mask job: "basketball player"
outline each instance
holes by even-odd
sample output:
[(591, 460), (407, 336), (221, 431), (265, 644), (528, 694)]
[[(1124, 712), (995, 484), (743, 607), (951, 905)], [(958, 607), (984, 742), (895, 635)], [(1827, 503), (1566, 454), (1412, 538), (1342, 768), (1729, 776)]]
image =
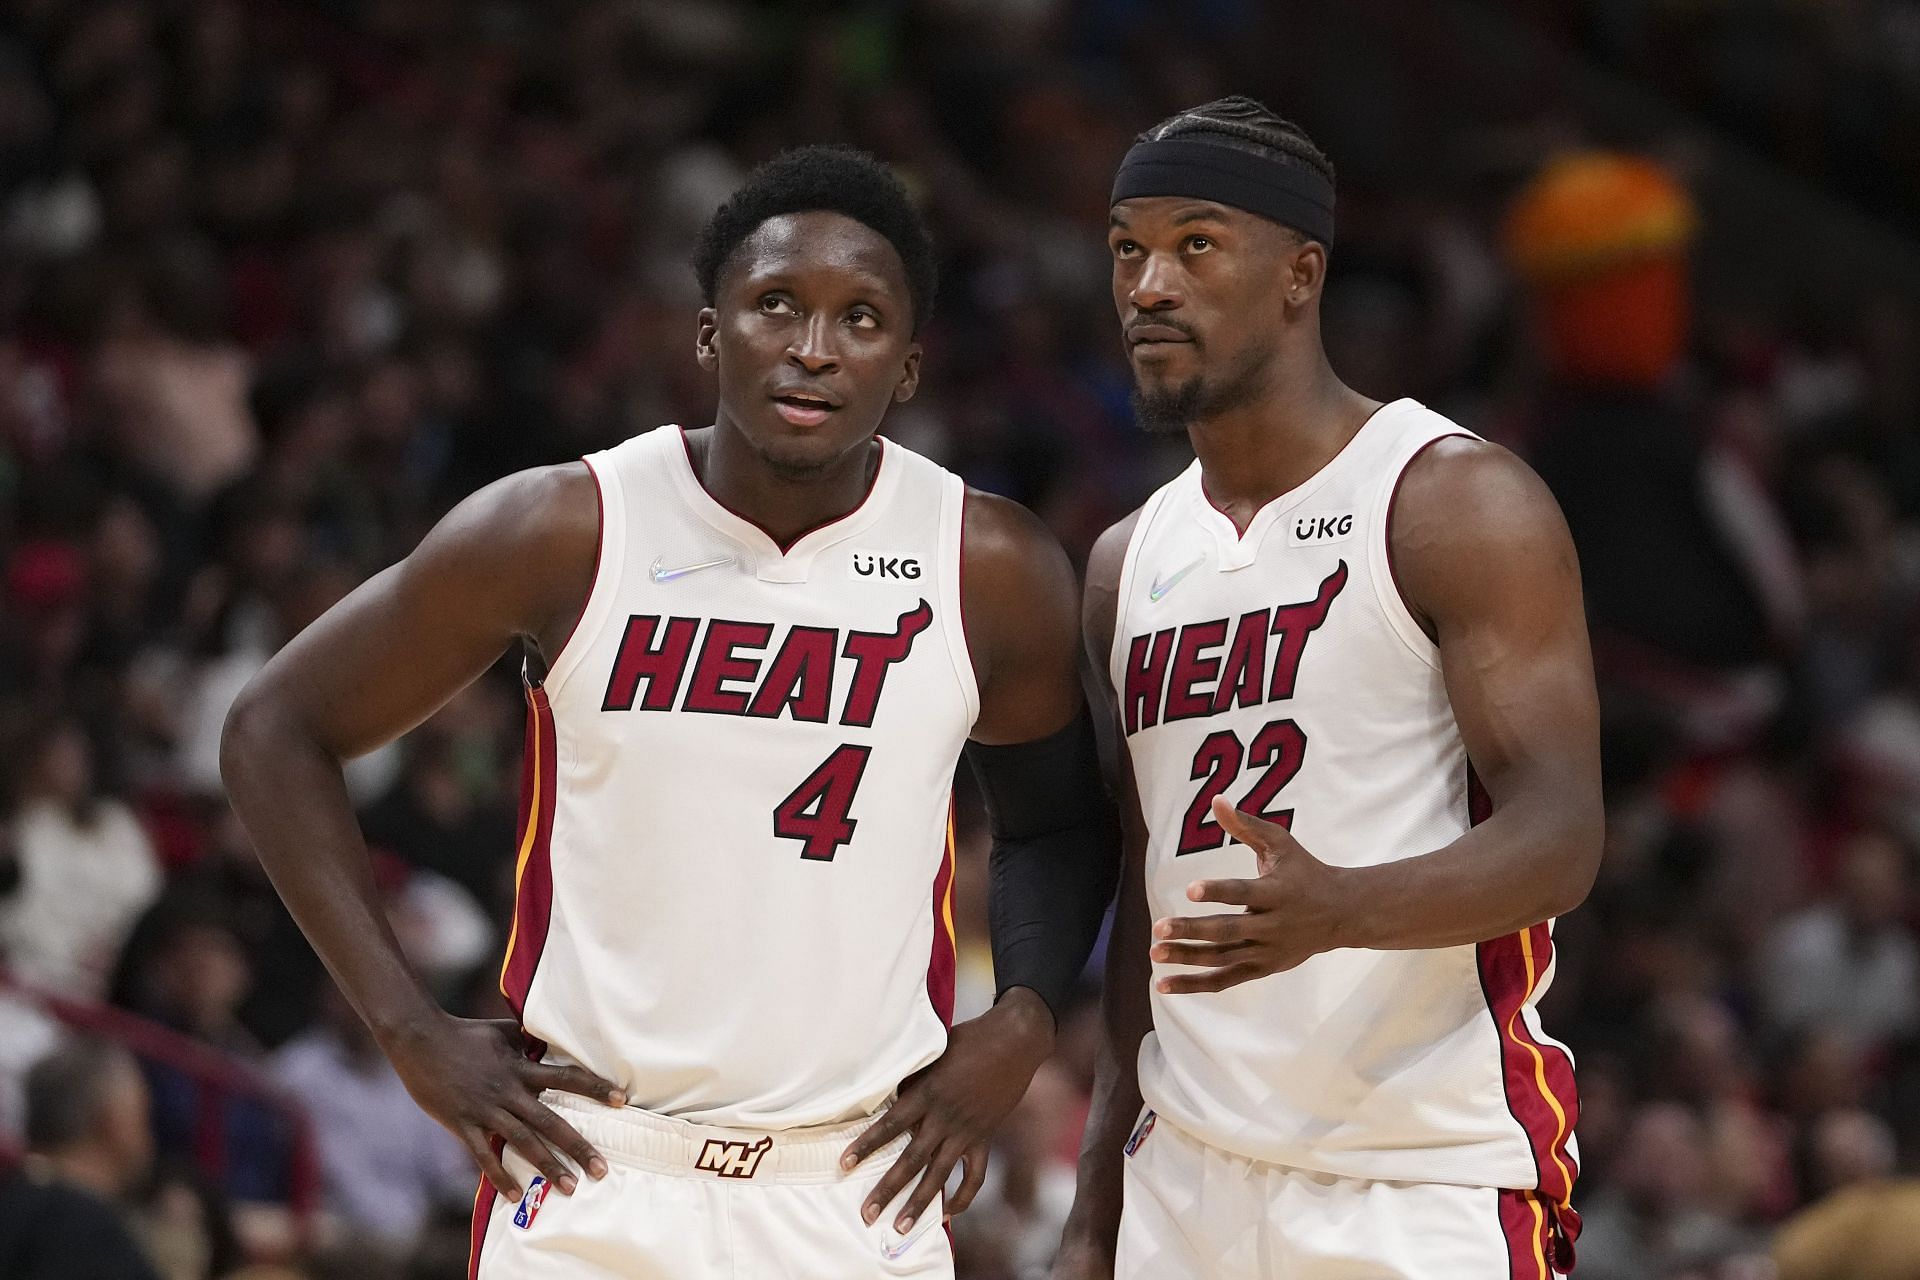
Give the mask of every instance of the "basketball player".
[[(475, 1211), (473, 1274), (490, 1278), (951, 1276), (951, 1249), (934, 1201), (957, 1161), (966, 1164), (954, 1211), (979, 1187), (988, 1137), (1049, 1051), (1057, 1009), (1086, 959), (1117, 870), (1077, 668), (1076, 583), (1063, 553), (1036, 519), (874, 434), (889, 404), (914, 394), (934, 273), (932, 248), (899, 183), (862, 153), (815, 147), (775, 158), (713, 215), (696, 261), (709, 304), (698, 320), (696, 355), (719, 385), (713, 426), (654, 430), (580, 462), (512, 475), (464, 501), (402, 562), (371, 580), (289, 645), (245, 693), (230, 716), (222, 756), (233, 799), (291, 909), (421, 1105), (467, 1143), (486, 1175)], [(341, 783), (341, 761), (402, 734), (524, 640), (529, 715), (515, 915), (501, 983), (518, 1025), (457, 1020), (440, 1010), (407, 968), (374, 898), (365, 850)], [(949, 1035), (952, 987), (950, 784), (968, 738), (995, 832), (992, 912), (1000, 1000)]]
[(1552, 974), (1552, 918), (1581, 902), (1596, 872), (1601, 833), (1596, 706), (1574, 552), (1549, 492), (1521, 462), (1411, 400), (1377, 404), (1339, 382), (1322, 351), (1318, 314), (1333, 229), (1333, 175), (1325, 157), (1297, 128), (1243, 97), (1184, 111), (1138, 139), (1115, 178), (1110, 229), (1114, 292), (1146, 427), (1188, 433), (1198, 460), (1101, 539), (1090, 563), (1085, 626), (1096, 666), (1107, 673), (1125, 746), (1127, 851), (1109, 978), (1108, 1041), (1057, 1277), (1509, 1280), (1567, 1265), (1579, 1221), (1567, 1203), (1576, 1168), (1571, 1059), (1542, 1032), (1534, 1007)]

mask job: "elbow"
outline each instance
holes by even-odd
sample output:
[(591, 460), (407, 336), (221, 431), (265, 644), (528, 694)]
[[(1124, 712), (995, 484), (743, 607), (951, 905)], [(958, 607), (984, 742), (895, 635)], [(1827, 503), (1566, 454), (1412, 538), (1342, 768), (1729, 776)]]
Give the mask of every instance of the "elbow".
[(1555, 917), (1567, 915), (1584, 903), (1594, 887), (1601, 863), (1604, 841), (1604, 817), (1596, 805), (1595, 812), (1572, 825), (1563, 835), (1561, 864), (1564, 872), (1558, 877), (1548, 915)]
[(237, 799), (246, 787), (251, 767), (258, 763), (269, 744), (279, 736), (276, 725), (284, 718), (273, 697), (257, 678), (247, 684), (229, 709), (223, 723), (219, 751), (220, 775), (230, 797)]

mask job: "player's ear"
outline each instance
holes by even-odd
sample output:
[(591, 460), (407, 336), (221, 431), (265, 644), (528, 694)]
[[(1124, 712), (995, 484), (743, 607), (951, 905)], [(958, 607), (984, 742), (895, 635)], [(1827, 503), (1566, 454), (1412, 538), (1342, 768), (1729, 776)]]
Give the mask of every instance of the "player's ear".
[(718, 357), (715, 342), (717, 331), (717, 313), (714, 307), (706, 307), (699, 312), (697, 318), (696, 359), (702, 368), (710, 372), (716, 370)]
[(911, 344), (905, 356), (902, 376), (896, 385), (893, 396), (895, 403), (904, 403), (910, 400), (916, 392), (919, 379), (922, 348), (918, 342)]
[(1317, 240), (1304, 239), (1287, 254), (1282, 275), (1284, 296), (1288, 305), (1296, 307), (1306, 305), (1319, 295), (1325, 282), (1328, 262), (1325, 246)]

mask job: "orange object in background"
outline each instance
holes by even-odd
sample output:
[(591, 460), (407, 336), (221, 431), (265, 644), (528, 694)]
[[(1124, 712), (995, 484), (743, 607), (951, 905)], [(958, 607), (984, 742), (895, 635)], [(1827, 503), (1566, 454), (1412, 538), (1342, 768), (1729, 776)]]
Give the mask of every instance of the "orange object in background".
[(1508, 258), (1535, 296), (1546, 342), (1560, 373), (1575, 380), (1650, 386), (1664, 379), (1685, 349), (1692, 313), (1686, 255), (1699, 223), (1694, 204), (1677, 180), (1652, 160), (1626, 155), (1588, 151), (1556, 159), (1521, 190), (1509, 210), (1502, 236)]

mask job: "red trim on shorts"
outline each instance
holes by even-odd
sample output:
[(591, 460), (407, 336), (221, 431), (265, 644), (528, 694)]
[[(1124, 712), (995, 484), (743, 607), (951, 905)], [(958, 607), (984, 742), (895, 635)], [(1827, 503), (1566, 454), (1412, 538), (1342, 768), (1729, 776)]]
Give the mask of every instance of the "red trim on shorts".
[(556, 737), (552, 712), (543, 688), (527, 687), (528, 716), (519, 811), (519, 832), (513, 924), (499, 986), (516, 1018), (522, 1018), (525, 1004), (549, 928), (552, 898), (551, 839), (557, 788), (555, 774)]
[(1551, 1211), (1534, 1192), (1501, 1188), (1497, 1193), (1501, 1232), (1506, 1242), (1509, 1266), (1506, 1280), (1551, 1280), (1548, 1264), (1550, 1236), (1548, 1225)]
[(955, 995), (956, 949), (952, 911), (952, 887), (956, 854), (953, 806), (950, 798), (949, 815), (942, 859), (932, 887), (933, 937), (928, 968), (927, 987), (931, 1005), (945, 1026), (951, 1027)]
[(470, 1230), (470, 1247), (467, 1274), (468, 1280), (478, 1280), (482, 1252), (497, 1193), (490, 1182), (483, 1176), (476, 1192)]

